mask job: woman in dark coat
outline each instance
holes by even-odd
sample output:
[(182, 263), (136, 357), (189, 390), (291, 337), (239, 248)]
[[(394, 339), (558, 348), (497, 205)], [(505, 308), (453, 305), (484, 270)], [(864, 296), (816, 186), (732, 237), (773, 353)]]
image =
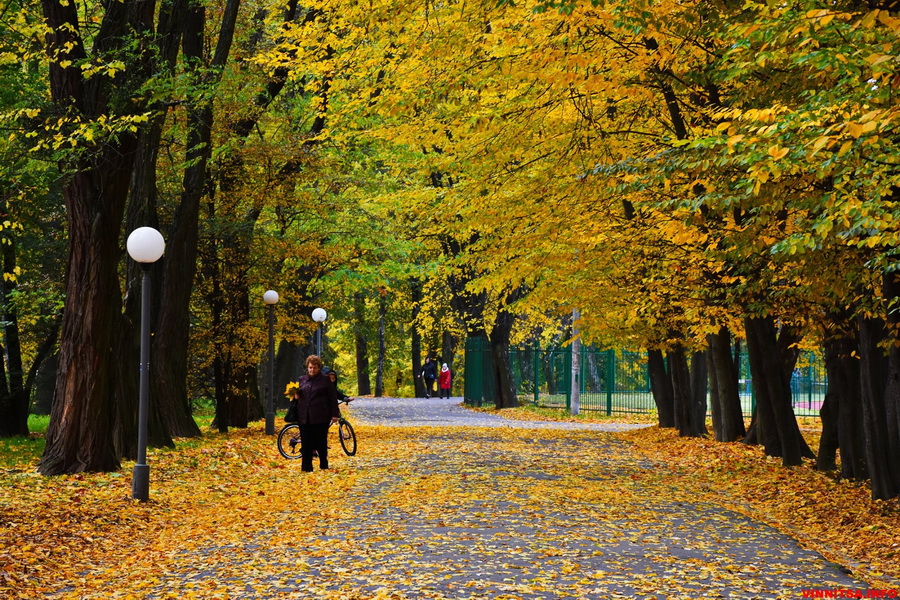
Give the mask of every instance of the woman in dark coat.
[(339, 420), (340, 414), (335, 387), (327, 376), (321, 373), (323, 364), (319, 356), (311, 355), (306, 360), (307, 374), (301, 377), (299, 383), (298, 419), (301, 438), (301, 470), (309, 472), (313, 470), (312, 462), (314, 453), (318, 455), (321, 469), (328, 469), (327, 435), (330, 424)]

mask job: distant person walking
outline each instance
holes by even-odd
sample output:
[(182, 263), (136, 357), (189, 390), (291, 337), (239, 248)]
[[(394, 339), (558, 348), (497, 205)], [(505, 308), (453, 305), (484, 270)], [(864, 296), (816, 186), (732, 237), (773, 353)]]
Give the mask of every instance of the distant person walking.
[(323, 363), (317, 355), (311, 355), (306, 359), (307, 374), (301, 377), (299, 382), (298, 417), (301, 440), (301, 471), (313, 472), (313, 454), (318, 456), (321, 469), (329, 469), (328, 458), (327, 435), (330, 424), (339, 420), (340, 416), (336, 387), (329, 378), (322, 373)]
[(436, 363), (432, 361), (431, 357), (426, 357), (420, 376), (422, 378), (425, 385), (425, 397), (430, 398), (434, 393), (434, 388), (437, 377), (437, 372)]
[(451, 378), (451, 373), (446, 363), (443, 363), (438, 378), (439, 398), (443, 398), (445, 391), (447, 399), (450, 399), (452, 385)]

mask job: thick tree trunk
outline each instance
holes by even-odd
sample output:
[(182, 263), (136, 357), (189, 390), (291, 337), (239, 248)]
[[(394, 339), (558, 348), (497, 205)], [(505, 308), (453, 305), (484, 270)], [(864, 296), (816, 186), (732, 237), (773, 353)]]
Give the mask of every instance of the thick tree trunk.
[[(837, 414), (839, 409), (838, 400), (834, 391), (835, 384), (832, 383), (831, 375), (828, 375), (828, 390), (825, 395), (822, 406), (819, 411), (822, 427), (816, 462), (816, 469), (820, 471), (831, 471), (837, 469), (837, 451), (839, 446), (838, 421)], [(826, 370), (830, 371), (826, 358)]]
[(858, 326), (848, 315), (833, 315), (830, 320), (837, 326), (838, 332), (831, 335), (824, 341), (824, 354), (828, 387), (821, 413), (822, 427), (817, 465), (818, 470), (833, 470), (836, 466), (836, 451), (840, 448), (841, 462), (841, 476), (850, 479), (868, 479), (861, 393)]
[[(896, 331), (900, 318), (892, 308), (889, 312), (887, 327), (882, 321), (869, 318), (860, 318), (861, 393), (866, 443), (866, 455), (871, 482), (873, 498), (886, 500), (897, 497), (900, 492), (900, 352), (896, 344)], [(885, 273), (883, 281), (884, 298), (886, 306), (893, 307), (900, 296), (900, 280), (895, 273)], [(886, 358), (879, 342), (891, 340)]]
[[(705, 423), (698, 421), (698, 412), (696, 398), (693, 390), (691, 370), (689, 368), (685, 348), (678, 343), (668, 354), (668, 359), (672, 383), (673, 392), (675, 427), (679, 430), (679, 437), (699, 437), (705, 433)], [(705, 395), (706, 382), (704, 378), (703, 386)], [(702, 370), (705, 377), (705, 369)]]
[[(510, 356), (510, 337), (516, 316), (504, 307), (497, 312), (492, 329), (488, 337), (490, 341), (494, 380), (496, 384), (495, 406), (499, 409), (516, 407), (520, 405), (517, 397)], [(518, 298), (522, 291), (517, 289), (506, 302), (511, 303)]]
[(64, 191), (69, 219), (69, 257), (66, 276), (66, 295), (60, 347), (59, 369), (45, 450), (39, 466), (40, 472), (46, 475), (92, 471), (118, 470), (119, 464), (113, 438), (113, 387), (114, 361), (113, 350), (121, 300), (117, 269), (119, 254), (119, 235), (127, 193), (134, 138), (121, 136), (117, 147), (108, 149), (96, 163), (83, 165), (71, 178)]
[(888, 381), (891, 365), (879, 343), (883, 341), (886, 335), (884, 322), (878, 319), (862, 318), (860, 322), (860, 341), (861, 393), (863, 413), (863, 421), (866, 432), (866, 456), (871, 478), (872, 496), (878, 499), (889, 499), (897, 495), (897, 485), (893, 477), (891, 465), (897, 459), (889, 455), (888, 426), (886, 419), (886, 390), (889, 386)]
[[(137, 142), (136, 136), (123, 131), (114, 139), (103, 139), (94, 147), (84, 149), (79, 162), (60, 165), (66, 176), (63, 188), (68, 220), (69, 250), (66, 271), (66, 296), (60, 340), (59, 367), (45, 449), (38, 471), (47, 475), (89, 471), (108, 471), (120, 468), (114, 440), (114, 366), (121, 356), (115, 333), (121, 327), (121, 293), (117, 270), (121, 254), (120, 236)], [(121, 96), (142, 83), (139, 76), (124, 86), (101, 75), (85, 79), (79, 65), (88, 58), (80, 32), (78, 7), (73, 3), (42, 0), (42, 8), (49, 31), (47, 38), (50, 61), (50, 90), (59, 115), (71, 113), (89, 121), (109, 114), (107, 103), (114, 85)], [(135, 39), (128, 33), (137, 32), (140, 49), (152, 31), (155, 3), (106, 3), (103, 18), (92, 39), (92, 48), (110, 57), (132, 58), (123, 49)], [(130, 67), (139, 73), (143, 54)], [(132, 109), (139, 113), (143, 107), (136, 101)]]
[(794, 466), (802, 463), (802, 458), (815, 458), (799, 431), (791, 400), (790, 375), (796, 362), (797, 352), (793, 343), (786, 342), (794, 339), (790, 331), (783, 331), (781, 336), (777, 335), (773, 318), (769, 316), (744, 319), (752, 377), (757, 399), (759, 436), (767, 455), (781, 457), (784, 466)]
[(709, 347), (710, 375), (710, 381), (715, 381), (716, 393), (714, 398), (712, 411), (714, 424), (714, 432), (716, 440), (723, 442), (735, 441), (743, 438), (746, 434), (739, 392), (739, 373), (731, 352), (731, 334), (727, 328), (722, 327), (718, 333), (707, 336)]
[[(167, 258), (160, 303), (159, 330), (154, 340), (154, 355), (164, 356), (167, 360), (155, 362), (150, 379), (155, 383), (154, 393), (168, 399), (162, 406), (166, 411), (162, 417), (173, 435), (187, 437), (199, 435), (199, 429), (191, 416), (187, 385), (187, 369), (189, 353), (190, 299), (196, 269), (199, 234), (199, 212), (201, 199), (206, 191), (208, 162), (211, 152), (213, 109), (209, 98), (200, 98), (193, 101), (188, 111), (187, 167), (184, 174), (180, 203), (176, 212), (167, 246)], [(200, 5), (190, 5), (187, 12), (183, 41), (183, 52), (195, 78), (209, 85), (208, 72), (203, 67), (206, 9)], [(224, 67), (232, 43), (239, 0), (227, 0), (212, 62), (213, 76)], [(218, 364), (214, 366), (217, 383), (217, 403), (228, 397), (228, 381), (231, 375), (228, 365)], [(216, 422), (220, 431), (230, 423), (220, 419), (229, 415), (229, 407), (217, 407)]]
[(517, 407), (519, 403), (512, 374), (512, 367), (510, 359), (508, 335), (505, 339), (502, 333), (496, 334), (496, 328), (489, 336), (491, 348), (491, 355), (493, 370), (493, 377), (496, 384), (496, 394), (494, 398), (495, 405), (497, 409)]
[(648, 349), (648, 367), (651, 391), (658, 411), (658, 425), (662, 428), (675, 428), (675, 415), (674, 392), (671, 378), (666, 368), (666, 359), (660, 349)]

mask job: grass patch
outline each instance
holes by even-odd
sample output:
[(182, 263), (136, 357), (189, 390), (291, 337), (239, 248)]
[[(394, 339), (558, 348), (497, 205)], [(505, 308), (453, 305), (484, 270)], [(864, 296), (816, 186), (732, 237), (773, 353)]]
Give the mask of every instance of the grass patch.
[[(30, 470), (36, 468), (39, 460), (45, 449), (45, 437), (50, 419), (49, 415), (29, 415), (28, 424), (30, 435), (26, 437), (20, 436), (9, 438), (0, 438), (0, 469)], [(214, 412), (203, 410), (194, 415), (194, 419), (204, 436), (211, 431), (211, 427), (214, 416)], [(194, 439), (182, 438), (177, 440), (175, 450), (198, 447), (202, 442), (202, 438)]]
[(7, 469), (26, 470), (37, 466), (37, 462), (44, 450), (45, 444), (43, 435), (33, 434), (27, 437), (21, 436), (10, 438), (0, 438), (0, 468)]
[(50, 417), (49, 415), (29, 415), (28, 420), (28, 426), (29, 432), (34, 433), (45, 434), (49, 425)]

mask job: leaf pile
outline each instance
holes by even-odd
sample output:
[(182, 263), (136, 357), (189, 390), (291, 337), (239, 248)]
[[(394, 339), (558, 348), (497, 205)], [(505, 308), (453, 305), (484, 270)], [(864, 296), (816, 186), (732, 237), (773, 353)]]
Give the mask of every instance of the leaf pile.
[[(836, 562), (846, 565), (876, 588), (900, 589), (900, 508), (897, 503), (871, 499), (871, 489), (866, 483), (838, 479), (833, 475), (814, 470), (814, 463), (808, 460), (802, 467), (782, 468), (780, 459), (764, 456), (761, 447), (746, 445), (738, 442), (726, 444), (703, 438), (679, 438), (675, 430), (654, 427), (623, 433), (621, 437), (635, 444), (645, 456), (665, 462), (669, 469), (671, 485), (771, 525), (792, 536)], [(813, 448), (819, 431), (804, 431)]]
[[(754, 508), (733, 503), (732, 494), (754, 486), (760, 488), (748, 503), (792, 496), (796, 516), (803, 501), (811, 506), (814, 488), (793, 484), (793, 471), (781, 475), (752, 465), (761, 461), (743, 449), (674, 439), (656, 429), (623, 435), (590, 431), (368, 427), (357, 423), (361, 451), (353, 458), (340, 454), (333, 439), (332, 471), (299, 472), (299, 461), (284, 461), (259, 425), (224, 435), (209, 432), (201, 441), (181, 441), (177, 450), (151, 452), (151, 501), (143, 504), (130, 500), (130, 466), (119, 473), (43, 478), (25, 464), (0, 474), (0, 596), (27, 598), (464, 598), (650, 597), (662, 592), (671, 598), (721, 597), (796, 597), (800, 588), (862, 587), (812, 550), (801, 549), (793, 540), (747, 516)], [(847, 551), (887, 539), (877, 528)], [(867, 524), (891, 526), (890, 515), (872, 515)], [(810, 478), (808, 485), (819, 484), (862, 493), (827, 480)], [(804, 542), (834, 541), (804, 533)], [(873, 564), (887, 574), (886, 555)], [(859, 574), (879, 581), (876, 572)]]

